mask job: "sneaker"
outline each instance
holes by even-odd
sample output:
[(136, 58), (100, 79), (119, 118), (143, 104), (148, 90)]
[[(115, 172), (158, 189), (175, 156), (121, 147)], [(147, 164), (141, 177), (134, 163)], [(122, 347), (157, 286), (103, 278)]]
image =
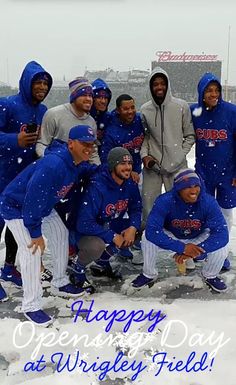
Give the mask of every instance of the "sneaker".
[(6, 293), (4, 289), (0, 283), (0, 302), (4, 302), (8, 300), (7, 294)]
[(59, 288), (54, 287), (51, 287), (51, 291), (50, 291), (52, 295), (61, 297), (66, 298), (76, 298), (81, 296), (85, 294), (84, 289), (80, 288), (70, 283), (68, 284), (63, 286)]
[(137, 288), (141, 288), (145, 286), (148, 286), (149, 288), (153, 286), (156, 280), (156, 279), (149, 278), (144, 275), (145, 274), (140, 274), (139, 276), (134, 279), (131, 283), (132, 287)]
[(185, 261), (185, 265), (187, 270), (194, 270), (195, 268), (195, 264), (193, 259), (191, 258), (187, 258)]
[(93, 294), (96, 290), (94, 286), (90, 283), (85, 274), (85, 270), (80, 266), (74, 262), (69, 262), (68, 265), (67, 271), (69, 275), (69, 278), (72, 284), (83, 289), (86, 293)]
[(36, 310), (38, 311), (29, 312), (25, 312), (24, 314), (27, 319), (31, 321), (35, 324), (39, 326), (43, 326), (47, 327), (49, 325), (53, 322), (53, 319), (42, 310)]
[(219, 292), (225, 292), (227, 289), (227, 287), (223, 280), (217, 277), (213, 278), (206, 278), (205, 281), (207, 285), (211, 287), (214, 291)]
[(105, 276), (114, 279), (122, 279), (122, 276), (119, 270), (112, 270), (112, 268), (109, 262), (110, 261), (96, 261), (98, 262), (94, 262), (90, 267), (91, 272), (93, 276), (100, 277)]
[(140, 251), (141, 249), (141, 241), (140, 240), (136, 240), (133, 244), (132, 247), (135, 251), (136, 250)]
[(41, 272), (41, 282), (43, 287), (46, 288), (44, 287), (49, 287), (53, 277), (52, 272), (48, 269), (45, 268), (44, 271)]
[(133, 258), (133, 254), (130, 250), (129, 248), (121, 248), (120, 250), (119, 248), (118, 256), (119, 256), (126, 259), (131, 259)]
[(0, 276), (0, 280), (7, 282), (11, 282), (17, 286), (18, 287), (22, 287), (22, 281), (20, 272), (17, 270), (15, 266), (11, 265), (4, 265), (3, 269), (2, 267), (1, 269)]
[(226, 258), (223, 265), (221, 269), (221, 272), (225, 272), (230, 270), (231, 266), (230, 262), (228, 258)]

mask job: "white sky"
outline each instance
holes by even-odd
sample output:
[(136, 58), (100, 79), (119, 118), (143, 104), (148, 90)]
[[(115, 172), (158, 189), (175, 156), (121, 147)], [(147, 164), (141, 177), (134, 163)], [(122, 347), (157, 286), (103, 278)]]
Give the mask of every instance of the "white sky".
[(28, 61), (33, 60), (40, 62), (52, 75), (54, 79), (62, 79), (64, 75), (69, 80), (84, 73), (85, 68), (92, 69), (103, 69), (110, 67), (116, 70), (125, 70), (134, 68), (145, 69), (150, 68), (151, 61), (155, 59), (155, 51), (168, 50), (179, 55), (184, 52), (195, 54), (217, 54), (223, 62), (223, 83), (226, 77), (228, 30), (231, 25), (230, 45), (229, 84), (236, 85), (236, 53), (234, 49), (236, 45), (236, 27), (235, 23), (236, 5), (235, 0), (200, 0), (196, 1), (190, 0), (54, 0), (0, 0), (0, 81), (8, 82), (13, 85), (17, 85), (23, 68)]

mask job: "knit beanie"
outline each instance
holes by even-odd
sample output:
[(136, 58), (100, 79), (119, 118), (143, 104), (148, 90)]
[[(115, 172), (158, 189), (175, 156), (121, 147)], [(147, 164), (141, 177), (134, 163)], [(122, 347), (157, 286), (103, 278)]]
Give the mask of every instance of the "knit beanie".
[(93, 92), (92, 87), (88, 80), (85, 78), (81, 77), (77, 77), (77, 78), (73, 80), (69, 83), (70, 97), (70, 103), (72, 103), (77, 97), (85, 95), (88, 95), (93, 97)]
[(180, 191), (180, 190), (194, 186), (198, 186), (201, 187), (201, 182), (199, 177), (194, 170), (190, 169), (183, 169), (185, 170), (181, 170), (175, 175), (174, 182), (174, 187), (176, 191)]
[(115, 147), (109, 151), (107, 159), (108, 166), (110, 171), (112, 171), (119, 163), (128, 161), (130, 162), (134, 162), (130, 153), (126, 148), (120, 147)]

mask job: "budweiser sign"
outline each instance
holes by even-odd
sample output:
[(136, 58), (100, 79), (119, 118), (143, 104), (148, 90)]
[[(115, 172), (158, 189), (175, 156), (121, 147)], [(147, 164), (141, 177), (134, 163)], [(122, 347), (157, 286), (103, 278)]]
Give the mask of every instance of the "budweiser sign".
[(171, 51), (157, 51), (156, 54), (158, 58), (158, 62), (194, 62), (198, 61), (205, 62), (217, 61), (218, 59), (218, 55), (208, 55), (204, 54), (198, 55), (188, 54), (185, 52), (182, 54), (174, 54), (173, 55)]

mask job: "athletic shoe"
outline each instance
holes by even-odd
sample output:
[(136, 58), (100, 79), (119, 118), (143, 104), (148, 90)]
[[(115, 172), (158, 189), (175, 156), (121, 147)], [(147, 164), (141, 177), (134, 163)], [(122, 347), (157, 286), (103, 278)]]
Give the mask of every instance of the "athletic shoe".
[(77, 287), (82, 288), (86, 293), (93, 294), (96, 290), (94, 286), (90, 283), (85, 274), (85, 272), (84, 268), (83, 268), (74, 262), (71, 261), (68, 265), (67, 271), (69, 275), (69, 280), (70, 278), (71, 283)]
[(223, 280), (217, 277), (213, 278), (206, 278), (205, 281), (207, 285), (211, 287), (214, 291), (219, 292), (225, 292), (227, 289), (227, 287)]
[(1, 268), (0, 276), (0, 280), (7, 282), (11, 282), (17, 286), (18, 287), (22, 287), (22, 281), (20, 272), (17, 270), (15, 266), (11, 265), (7, 265), (5, 264), (3, 268)]
[(156, 280), (156, 279), (149, 278), (145, 276), (145, 275), (141, 273), (139, 276), (134, 279), (131, 283), (132, 287), (137, 288), (141, 288), (146, 286), (150, 287), (149, 288), (153, 286)]
[(114, 279), (122, 279), (122, 277), (121, 273), (117, 270), (115, 270), (113, 271), (109, 261), (103, 261), (98, 260), (98, 261), (93, 263), (90, 267), (91, 272), (93, 276), (100, 277), (105, 276)]
[(123, 248), (119, 249), (118, 256), (119, 256), (126, 259), (131, 259), (133, 258), (133, 254), (128, 247), (127, 248)]
[(81, 296), (85, 294), (84, 289), (80, 288), (70, 283), (68, 284), (63, 286), (59, 288), (57, 288), (53, 286), (50, 291), (52, 295), (61, 297), (66, 298), (76, 298)]
[(52, 272), (48, 269), (45, 268), (44, 271), (41, 272), (41, 282), (43, 286), (43, 287), (50, 286), (50, 282), (51, 282), (53, 277)]
[(135, 250), (139, 250), (137, 251), (141, 250), (141, 241), (139, 240), (137, 240), (133, 243), (132, 248)]
[(8, 300), (7, 294), (6, 293), (4, 289), (0, 283), (0, 302), (4, 302)]
[(185, 261), (185, 265), (187, 270), (194, 270), (195, 268), (195, 264), (193, 259), (191, 258), (187, 258)]
[(36, 310), (38, 311), (29, 312), (25, 312), (24, 314), (27, 319), (31, 321), (35, 324), (39, 326), (43, 326), (46, 327), (52, 323), (53, 321), (53, 319), (49, 316), (42, 310)]
[(228, 258), (226, 258), (223, 265), (221, 269), (221, 272), (226, 272), (230, 270), (231, 266), (230, 262)]

